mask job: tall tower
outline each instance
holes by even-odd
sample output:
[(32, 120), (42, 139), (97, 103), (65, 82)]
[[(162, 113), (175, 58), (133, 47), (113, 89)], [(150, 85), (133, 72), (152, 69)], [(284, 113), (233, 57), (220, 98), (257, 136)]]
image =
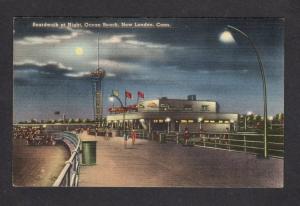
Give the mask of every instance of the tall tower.
[(99, 34), (98, 36), (98, 53), (97, 58), (98, 56), (98, 62), (97, 69), (90, 74), (93, 86), (93, 92), (92, 90), (93, 98), (93, 105), (94, 119), (98, 126), (102, 123), (103, 115), (103, 90), (102, 81), (105, 76), (105, 70), (99, 67)]

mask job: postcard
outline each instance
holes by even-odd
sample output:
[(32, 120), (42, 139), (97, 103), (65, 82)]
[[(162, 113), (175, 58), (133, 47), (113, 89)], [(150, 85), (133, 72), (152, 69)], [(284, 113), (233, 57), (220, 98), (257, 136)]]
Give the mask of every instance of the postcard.
[(129, 18), (53, 17), (18, 17), (14, 19), (13, 56), (13, 135), (11, 139), (13, 147), (12, 156), (13, 165), (12, 184), (16, 187), (158, 187), (211, 188), (284, 188), (284, 19), (280, 18)]

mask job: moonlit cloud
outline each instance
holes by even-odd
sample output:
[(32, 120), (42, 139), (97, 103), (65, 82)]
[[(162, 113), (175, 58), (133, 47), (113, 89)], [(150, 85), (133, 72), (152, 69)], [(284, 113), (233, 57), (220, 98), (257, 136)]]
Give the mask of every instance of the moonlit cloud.
[[(127, 72), (136, 71), (140, 68), (138, 64), (134, 64), (122, 62), (114, 61), (106, 59), (101, 59), (99, 62), (99, 66), (110, 71), (115, 72)], [(98, 62), (96, 61), (94, 61), (89, 64), (93, 65), (98, 65)]]
[(73, 73), (66, 73), (65, 76), (70, 77), (76, 77), (74, 78), (80, 77), (84, 77), (90, 75), (90, 72), (77, 72)]
[(99, 42), (101, 43), (108, 44), (115, 44), (119, 43), (124, 42), (124, 39), (133, 38), (136, 36), (134, 35), (129, 35), (123, 34), (125, 35), (113, 35), (108, 38), (100, 40)]
[[(65, 75), (66, 77), (70, 77), (77, 78), (86, 77), (90, 76), (90, 73), (92, 72), (75, 72), (71, 73), (66, 73)], [(115, 77), (116, 75), (116, 74), (108, 72), (106, 72), (106, 77)]]
[(149, 42), (145, 42), (134, 40), (126, 40), (125, 43), (136, 46), (146, 47), (149, 48), (153, 48), (162, 49), (167, 48), (167, 45), (161, 44), (157, 44)]
[(115, 77), (117, 75), (115, 74), (110, 72), (106, 72), (106, 76), (109, 77)]
[(141, 47), (163, 49), (163, 48), (167, 48), (167, 45), (143, 41), (139, 41), (135, 39), (136, 37), (136, 35), (131, 35), (125, 34), (123, 35), (112, 35), (111, 37), (104, 39), (100, 40), (99, 43), (110, 44), (120, 44), (122, 43), (128, 46)]
[(42, 68), (48, 66), (54, 66), (59, 69), (71, 71), (72, 69), (72, 67), (68, 67), (59, 62), (53, 61), (43, 62), (39, 62), (32, 60), (23, 60), (25, 61), (15, 62), (14, 61), (14, 66), (18, 67), (16, 69), (19, 67), (25, 66), (29, 67), (36, 66)]

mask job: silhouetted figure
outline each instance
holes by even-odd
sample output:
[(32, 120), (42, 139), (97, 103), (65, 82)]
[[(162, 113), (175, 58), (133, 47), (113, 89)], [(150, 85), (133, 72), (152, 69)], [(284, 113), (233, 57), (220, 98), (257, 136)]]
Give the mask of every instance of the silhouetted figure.
[(187, 145), (189, 138), (189, 131), (187, 127), (185, 127), (184, 134), (184, 145)]

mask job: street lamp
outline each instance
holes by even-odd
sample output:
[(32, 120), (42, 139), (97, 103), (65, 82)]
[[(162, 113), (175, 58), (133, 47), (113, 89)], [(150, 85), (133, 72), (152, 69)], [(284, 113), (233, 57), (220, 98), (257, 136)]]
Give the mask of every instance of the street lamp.
[(203, 119), (204, 118), (200, 117), (198, 119), (200, 132), (201, 132), (202, 126), (201, 124)]
[(246, 132), (247, 128), (247, 120), (248, 116), (252, 115), (254, 113), (250, 111), (249, 110), (245, 116), (244, 121), (245, 125), (244, 123), (244, 129)]
[[(241, 35), (247, 39), (250, 43), (255, 52), (259, 66), (260, 71), (263, 85), (263, 93), (264, 111), (264, 158), (267, 158), (267, 91), (266, 82), (263, 65), (258, 51), (254, 43), (247, 34), (235, 27), (230, 25), (227, 25), (227, 31), (223, 32), (223, 33), (221, 36), (226, 32), (230, 32), (228, 30), (229, 30), (240, 33)], [(227, 36), (230, 34), (227, 34), (224, 36), (228, 38), (226, 39), (231, 39)], [(233, 38), (232, 35), (231, 37)]]
[(269, 116), (268, 119), (270, 122), (270, 128), (272, 131), (272, 126), (273, 116)]
[(233, 130), (235, 131), (236, 130), (235, 125), (235, 123), (233, 119), (231, 119), (230, 122), (233, 126)]
[(114, 102), (114, 97), (112, 96), (110, 96), (109, 99), (110, 102)]
[(165, 120), (168, 124), (168, 134), (170, 129), (169, 126), (171, 120), (168, 116)]
[(118, 96), (114, 94), (114, 93), (113, 91), (109, 98), (110, 101), (113, 101), (115, 97), (117, 99), (121, 105), (121, 107), (123, 111), (122, 110), (123, 114), (123, 120), (122, 124), (123, 130), (123, 136), (125, 133), (125, 109), (126, 109), (123, 104), (121, 100)]

